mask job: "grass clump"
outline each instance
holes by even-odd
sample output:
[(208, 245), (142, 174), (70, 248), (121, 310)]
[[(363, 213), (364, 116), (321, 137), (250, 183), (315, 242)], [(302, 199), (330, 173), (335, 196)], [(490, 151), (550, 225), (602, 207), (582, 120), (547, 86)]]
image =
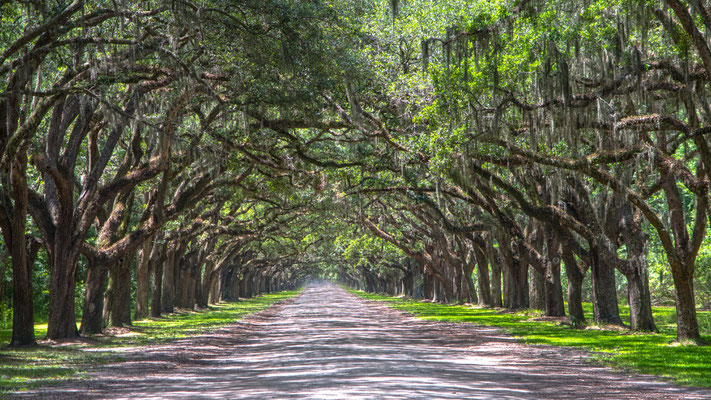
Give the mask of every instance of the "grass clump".
[[(454, 305), (442, 304), (354, 291), (352, 292), (366, 299), (385, 302), (393, 308), (411, 313), (422, 319), (472, 323), (483, 325), (498, 327), (517, 337), (524, 343), (557, 346), (568, 346), (593, 351), (593, 358), (613, 367), (661, 376), (670, 379), (679, 384), (706, 387), (711, 387), (711, 346), (686, 346), (675, 343), (675, 312), (673, 307), (653, 307), (654, 316), (660, 330), (658, 334), (632, 332), (607, 329), (600, 327), (592, 326), (587, 329), (576, 329), (556, 322), (531, 320), (540, 316), (541, 312), (536, 310), (504, 311), (500, 309), (475, 307), (467, 305)], [(711, 318), (711, 312), (703, 311), (698, 314), (701, 326), (708, 327), (708, 322)], [(592, 321), (592, 306), (586, 303), (585, 310), (588, 321)], [(629, 307), (620, 307), (621, 317), (629, 319)], [(711, 332), (705, 330), (702, 336), (711, 343)]]
[[(11, 329), (0, 330), (0, 374), (0, 399), (3, 394), (17, 392), (40, 386), (50, 385), (54, 382), (71, 378), (82, 378), (89, 367), (102, 364), (121, 361), (121, 357), (109, 348), (163, 343), (175, 339), (199, 334), (236, 321), (248, 315), (265, 309), (275, 303), (294, 296), (299, 292), (293, 291), (285, 291), (232, 302), (220, 303), (199, 311), (180, 311), (160, 318), (135, 321), (133, 326), (122, 330), (120, 335), (97, 335), (87, 339), (58, 344), (51, 344), (40, 341), (40, 345), (31, 347), (11, 348), (5, 347), (11, 336)], [(47, 324), (35, 324), (35, 336), (39, 338), (46, 336)]]

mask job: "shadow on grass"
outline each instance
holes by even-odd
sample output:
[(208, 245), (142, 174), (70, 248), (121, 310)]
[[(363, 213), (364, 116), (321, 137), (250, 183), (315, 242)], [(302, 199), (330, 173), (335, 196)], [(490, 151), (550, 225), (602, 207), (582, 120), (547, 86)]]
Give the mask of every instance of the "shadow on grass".
[[(420, 318), (431, 320), (471, 323), (502, 328), (525, 343), (575, 347), (592, 351), (593, 358), (605, 364), (613, 367), (666, 377), (679, 384), (707, 387), (711, 387), (711, 346), (684, 346), (675, 344), (675, 311), (673, 307), (654, 307), (653, 312), (660, 330), (659, 334), (612, 330), (607, 330), (602, 327), (592, 327), (588, 329), (574, 329), (569, 326), (547, 321), (530, 321), (542, 314), (535, 310), (508, 311), (489, 308), (481, 308), (464, 305), (453, 305), (424, 302), (398, 297), (391, 297), (354, 291), (352, 292), (366, 299), (386, 302), (393, 308), (411, 313)], [(622, 319), (629, 322), (629, 307), (620, 307)], [(711, 316), (709, 311), (702, 311), (698, 313), (700, 321), (708, 321)], [(592, 320), (592, 306), (586, 303), (585, 308), (587, 320)], [(702, 335), (707, 341), (711, 341), (711, 332), (705, 330)], [(708, 328), (710, 324), (702, 322), (700, 326)]]
[[(275, 303), (295, 296), (299, 292), (291, 291), (268, 294), (235, 302), (221, 303), (199, 311), (182, 311), (158, 318), (136, 321), (132, 327), (121, 329), (121, 334), (111, 335), (97, 335), (58, 345), (42, 342), (38, 346), (11, 348), (6, 346), (11, 336), (11, 329), (0, 330), (0, 369), (0, 394), (16, 392), (49, 384), (58, 380), (81, 377), (92, 366), (121, 361), (121, 356), (109, 350), (116, 347), (135, 346), (163, 343), (180, 338), (197, 335), (234, 322), (250, 314), (263, 310)], [(35, 328), (36, 337), (40, 338), (46, 336), (46, 324), (37, 324)]]

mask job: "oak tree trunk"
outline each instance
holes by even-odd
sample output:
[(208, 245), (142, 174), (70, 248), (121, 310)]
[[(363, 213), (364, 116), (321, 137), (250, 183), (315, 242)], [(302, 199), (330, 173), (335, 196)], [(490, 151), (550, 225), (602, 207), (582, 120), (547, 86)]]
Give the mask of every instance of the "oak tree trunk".
[(108, 275), (108, 268), (96, 265), (96, 261), (88, 260), (88, 268), (86, 281), (83, 307), (83, 311), (80, 330), (83, 335), (91, 335), (101, 333), (104, 326), (104, 321), (103, 317), (104, 309), (104, 296), (106, 283)]
[(149, 313), (150, 287), (150, 262), (153, 255), (154, 248), (158, 248), (152, 237), (150, 238), (143, 243), (140, 253), (140, 256), (137, 261), (136, 270), (136, 300), (134, 316), (134, 320), (140, 320), (146, 318)]
[[(678, 272), (674, 276), (675, 297), (676, 301), (677, 329), (677, 340), (680, 342), (688, 342), (703, 343), (700, 334), (696, 312), (696, 306), (694, 293), (693, 274), (683, 273), (691, 269), (687, 267), (683, 271), (679, 271), (681, 268), (676, 269)], [(674, 274), (675, 268), (671, 268)]]
[(50, 267), (49, 312), (47, 338), (52, 340), (78, 337), (79, 332), (76, 324), (75, 301), (76, 277), (76, 269), (79, 253), (78, 248), (70, 243), (71, 239), (58, 234), (49, 254)]
[(653, 318), (650, 293), (649, 290), (647, 275), (641, 275), (639, 270), (636, 270), (631, 273), (626, 275), (628, 282), (628, 296), (630, 311), (630, 326), (632, 330), (643, 331), (650, 331), (655, 332), (657, 329)]
[(584, 277), (583, 273), (580, 270), (572, 252), (568, 249), (564, 248), (562, 252), (563, 259), (565, 263), (565, 270), (568, 281), (568, 291), (567, 295), (568, 303), (568, 312), (571, 323), (574, 326), (580, 326), (584, 325), (586, 320), (585, 317), (582, 302), (582, 288)]
[[(157, 318), (161, 316), (162, 312), (162, 303), (161, 305), (162, 297), (163, 275), (163, 264), (162, 256), (154, 266), (153, 269), (152, 293), (151, 296), (151, 308), (150, 306), (151, 317)], [(162, 253), (166, 251), (166, 246), (163, 246)]]
[(492, 306), (497, 307), (502, 307), (502, 282), (501, 269), (499, 259), (495, 249), (491, 243), (487, 247), (487, 253), (488, 253), (491, 265), (491, 270), (492, 274), (491, 279), (491, 286)]
[(602, 261), (597, 255), (597, 250), (592, 248), (591, 253), (592, 263), (591, 267), (593, 306), (593, 318), (596, 323), (619, 325), (623, 325), (619, 312), (616, 289), (615, 272), (614, 268), (610, 265)]
[(529, 294), (530, 302), (530, 306), (532, 309), (545, 310), (545, 285), (544, 276), (542, 273), (532, 266), (529, 266), (530, 282)]
[(481, 249), (475, 248), (474, 253), (477, 265), (477, 281), (478, 303), (479, 305), (489, 307), (493, 306), (493, 302), (490, 287), (491, 289), (491, 283), (489, 277), (489, 263), (485, 253)]
[(131, 298), (130, 294), (131, 284), (131, 269), (133, 258), (133, 253), (119, 260), (119, 261), (112, 266), (109, 273), (110, 281), (107, 293), (107, 300), (105, 303), (105, 317), (108, 321), (109, 326), (117, 327), (132, 326), (131, 313)]
[(161, 303), (161, 313), (173, 313), (174, 309), (175, 291), (174, 291), (176, 255), (177, 251), (172, 245), (167, 250), (167, 256), (165, 261), (163, 264), (162, 288)]
[(562, 291), (561, 274), (561, 258), (558, 250), (551, 250), (558, 247), (554, 240), (549, 240), (548, 244), (550, 260), (547, 266), (545, 277), (545, 316), (560, 317), (565, 316), (565, 308)]
[(26, 346), (35, 344), (34, 325), (34, 309), (32, 283), (32, 274), (35, 257), (39, 249), (39, 245), (32, 238), (28, 246), (26, 235), (26, 219), (28, 212), (28, 189), (26, 181), (26, 175), (27, 157), (25, 151), (21, 151), (12, 166), (11, 178), (12, 182), (12, 195), (14, 203), (9, 235), (11, 240), (8, 244), (11, 248), (13, 279), (13, 315), (12, 334), (10, 346)]

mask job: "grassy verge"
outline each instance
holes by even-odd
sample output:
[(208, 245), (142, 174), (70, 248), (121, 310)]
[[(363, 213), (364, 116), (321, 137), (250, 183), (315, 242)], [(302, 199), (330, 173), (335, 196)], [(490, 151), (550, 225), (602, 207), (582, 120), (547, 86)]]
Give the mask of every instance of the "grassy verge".
[[(653, 308), (655, 319), (660, 328), (660, 334), (644, 334), (593, 327), (583, 330), (573, 329), (555, 322), (536, 321), (535, 318), (541, 316), (540, 312), (532, 310), (523, 310), (519, 312), (509, 312), (498, 309), (480, 308), (463, 305), (449, 305), (417, 301), (410, 299), (372, 294), (356, 291), (352, 292), (366, 299), (386, 302), (393, 308), (411, 313), (423, 319), (474, 323), (502, 328), (526, 343), (559, 346), (570, 346), (593, 351), (593, 357), (607, 365), (619, 368), (666, 377), (679, 384), (707, 387), (711, 387), (711, 347), (683, 346), (674, 344), (674, 308), (666, 307)], [(699, 312), (700, 325), (704, 328), (704, 338), (711, 343), (711, 333), (709, 329), (711, 312)], [(592, 320), (591, 305), (587, 304), (586, 311), (588, 320)], [(629, 308), (621, 307), (622, 316), (629, 318)]]
[[(0, 330), (0, 343), (3, 347), (0, 351), (0, 395), (20, 391), (39, 386), (50, 385), (54, 382), (70, 378), (81, 378), (88, 366), (120, 361), (120, 356), (107, 350), (112, 347), (144, 345), (165, 342), (178, 338), (196, 335), (236, 321), (248, 315), (264, 309), (279, 301), (285, 300), (297, 294), (297, 291), (268, 294), (254, 298), (214, 305), (205, 310), (180, 312), (157, 319), (135, 321), (133, 327), (118, 336), (97, 335), (90, 340), (84, 340), (58, 345), (40, 345), (35, 347), (15, 349), (4, 347), (10, 340), (11, 330)], [(35, 330), (38, 339), (46, 335), (46, 324), (37, 324)]]

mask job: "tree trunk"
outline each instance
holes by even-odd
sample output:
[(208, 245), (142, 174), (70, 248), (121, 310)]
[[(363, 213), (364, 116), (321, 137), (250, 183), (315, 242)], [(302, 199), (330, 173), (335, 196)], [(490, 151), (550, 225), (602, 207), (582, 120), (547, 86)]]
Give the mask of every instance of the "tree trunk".
[(185, 309), (193, 309), (194, 305), (194, 297), (192, 292), (194, 287), (194, 275), (193, 270), (192, 257), (185, 257), (179, 264), (179, 268), (177, 269), (180, 273), (176, 275), (176, 287), (180, 288), (176, 296), (178, 300), (178, 307)]
[(154, 243), (153, 236), (143, 243), (139, 258), (136, 267), (136, 300), (134, 316), (134, 320), (140, 320), (146, 318), (149, 313), (150, 285), (150, 262), (154, 251), (157, 251), (157, 242)]
[[(242, 274), (242, 290), (241, 292), (246, 299), (252, 297), (252, 281), (251, 272), (245, 271)], [(375, 293), (375, 283), (371, 273), (370, 277), (370, 281), (371, 293)]]
[(161, 300), (161, 313), (174, 313), (174, 297), (175, 269), (177, 248), (176, 250), (173, 244), (167, 250), (167, 256), (163, 266), (163, 271), (162, 282), (163, 284)]
[(242, 286), (240, 281), (238, 277), (238, 273), (236, 272), (235, 272), (233, 280), (233, 285), (232, 283), (233, 289), (234, 301), (239, 301), (240, 297), (242, 297), (242, 291), (241, 293)]
[(561, 261), (558, 254), (554, 254), (548, 265), (545, 277), (545, 316), (560, 317), (565, 316), (565, 309), (562, 291), (561, 274)]
[(657, 332), (652, 313), (651, 298), (649, 290), (648, 281), (646, 275), (641, 275), (639, 270), (636, 270), (631, 273), (626, 275), (628, 282), (628, 297), (630, 309), (630, 325), (632, 330), (643, 331), (648, 331)]
[(458, 304), (464, 304), (468, 299), (466, 293), (463, 289), (465, 284), (463, 277), (463, 268), (459, 265), (455, 265), (457, 266), (452, 266), (454, 274), (453, 280), (454, 294), (453, 298), (457, 300)]
[(502, 293), (501, 268), (500, 264), (499, 259), (493, 246), (490, 242), (487, 248), (491, 265), (492, 278), (491, 279), (491, 285), (492, 305), (495, 307), (502, 307)]
[(11, 217), (11, 228), (8, 236), (11, 236), (11, 249), (13, 277), (13, 317), (11, 346), (35, 345), (34, 324), (34, 311), (32, 281), (32, 274), (34, 258), (39, 248), (34, 244), (27, 245), (26, 232), (26, 223), (28, 211), (28, 190), (26, 177), (27, 157), (25, 150), (19, 152), (12, 166), (11, 176), (12, 186), (11, 192), (14, 202), (13, 213)]
[(50, 264), (49, 313), (47, 333), (47, 339), (57, 339), (74, 338), (78, 336), (78, 331), (76, 323), (75, 302), (76, 276), (76, 269), (78, 258), (78, 248), (71, 245), (69, 235), (65, 237), (58, 233), (49, 255)]
[(102, 332), (103, 326), (104, 298), (107, 277), (109, 268), (97, 266), (95, 261), (88, 259), (88, 267), (85, 290), (82, 319), (80, 331), (84, 335), (98, 334)]
[(104, 315), (107, 320), (109, 326), (117, 327), (132, 326), (131, 313), (131, 298), (130, 294), (131, 282), (131, 269), (133, 258), (133, 253), (124, 257), (111, 267), (110, 272), (110, 283), (107, 292), (107, 298), (105, 304), (106, 311)]
[(489, 276), (489, 263), (485, 253), (475, 245), (474, 254), (477, 265), (477, 281), (478, 303), (482, 306), (491, 307), (493, 304), (490, 288), (491, 286)]
[(413, 280), (414, 274), (414, 268), (410, 259), (405, 262), (407, 262), (407, 268), (404, 274), (402, 281), (402, 292), (404, 296), (412, 298), (413, 297), (414, 279)]
[(162, 298), (163, 265), (163, 254), (165, 254), (167, 247), (163, 244), (161, 253), (161, 257), (156, 259), (156, 263), (153, 267), (153, 275), (151, 307), (151, 316), (155, 318), (160, 317), (162, 312), (162, 306), (161, 302)]
[(234, 293), (234, 288), (239, 285), (239, 280), (235, 278), (236, 273), (235, 269), (231, 266), (228, 267), (221, 270), (221, 282), (220, 286), (221, 290), (220, 298), (224, 301), (232, 301), (236, 300)]
[(193, 295), (193, 300), (195, 305), (199, 308), (203, 308), (207, 307), (207, 298), (203, 289), (204, 288), (202, 280), (204, 262), (200, 262), (196, 267), (195, 278), (193, 282), (193, 289), (192, 287)]
[(582, 326), (586, 323), (582, 302), (582, 287), (584, 276), (578, 266), (573, 254), (569, 249), (563, 248), (562, 254), (565, 264), (565, 269), (568, 282), (568, 308), (569, 318), (573, 326)]
[(437, 279), (433, 279), (433, 296), (432, 301), (435, 302), (442, 302), (441, 284)]
[(503, 254), (505, 261), (503, 265), (504, 287), (504, 298), (503, 307), (512, 309), (529, 308), (529, 302), (528, 266), (521, 261), (517, 255), (514, 255), (512, 250), (507, 243), (502, 245), (500, 241), (500, 248), (503, 248)]
[(465, 269), (465, 281), (467, 294), (468, 298), (468, 302), (472, 304), (479, 304), (479, 298), (477, 295), (477, 289), (474, 283), (473, 278), (474, 267), (470, 262)]
[[(438, 257), (439, 270), (445, 274), (437, 279), (438, 284), (436, 287), (438, 290), (438, 302), (445, 303), (452, 301), (454, 298), (454, 285), (452, 285), (452, 281), (451, 276), (448, 275), (449, 271), (441, 257)], [(438, 278), (436, 275), (435, 278)]]
[(619, 312), (616, 290), (615, 275), (614, 268), (601, 260), (597, 253), (597, 249), (591, 249), (592, 264), (591, 268), (593, 292), (593, 313), (595, 322), (600, 323), (618, 325), (623, 325)]
[(429, 272), (423, 271), (423, 295), (424, 299), (432, 300), (434, 301), (435, 294), (434, 285), (435, 280)]
[[(41, 244), (33, 238), (28, 239), (29, 243), (25, 240), (24, 233), (24, 229), (20, 230), (18, 224), (14, 222), (13, 232), (21, 232), (23, 237), (17, 237), (13, 238), (13, 243), (22, 243), (21, 249), (16, 249), (14, 245), (12, 250), (13, 258), (13, 314), (12, 337), (9, 345), (12, 347), (17, 346), (28, 346), (36, 344), (34, 329), (34, 310), (32, 278), (34, 263)], [(18, 262), (15, 264), (15, 254), (18, 254)]]
[(545, 280), (544, 275), (535, 268), (533, 266), (529, 266), (530, 280), (529, 296), (530, 300), (530, 307), (534, 309), (543, 310), (545, 309)]
[(412, 260), (411, 258), (410, 262), (413, 272), (413, 293), (412, 295), (413, 299), (422, 299), (424, 296), (424, 279), (423, 270), (422, 266), (418, 260)]
[(706, 234), (706, 220), (704, 216), (708, 205), (706, 198), (696, 196), (696, 219), (693, 231), (693, 237), (689, 237), (683, 202), (674, 178), (665, 172), (665, 168), (660, 169), (662, 187), (665, 192), (670, 213), (670, 223), (676, 244), (674, 248), (666, 248), (667, 258), (671, 268), (675, 289), (677, 324), (677, 341), (682, 342), (691, 342), (699, 344), (705, 343), (700, 334), (696, 312), (696, 305), (694, 289), (694, 270), (698, 247), (694, 249), (693, 242), (701, 245), (703, 238)]
[[(704, 343), (701, 338), (697, 319), (693, 279), (693, 269), (691, 269), (692, 274), (684, 274), (677, 268), (672, 268), (672, 272), (678, 271), (674, 278), (676, 306), (677, 324), (677, 340), (682, 343), (690, 341), (697, 343)], [(685, 267), (684, 272), (689, 271)]]
[(208, 303), (211, 304), (217, 304), (219, 301), (220, 285), (220, 281), (217, 277), (217, 275), (213, 275), (211, 278), (211, 283), (209, 292)]
[(218, 280), (216, 277), (216, 274), (212, 273), (214, 267), (212, 261), (208, 261), (205, 265), (205, 270), (203, 274), (202, 288), (201, 293), (203, 298), (198, 298), (198, 304), (202, 307), (206, 307), (210, 304), (214, 304), (218, 300), (215, 296), (215, 292)]

